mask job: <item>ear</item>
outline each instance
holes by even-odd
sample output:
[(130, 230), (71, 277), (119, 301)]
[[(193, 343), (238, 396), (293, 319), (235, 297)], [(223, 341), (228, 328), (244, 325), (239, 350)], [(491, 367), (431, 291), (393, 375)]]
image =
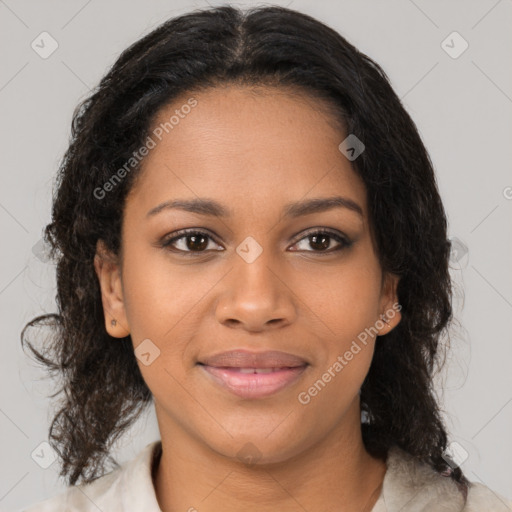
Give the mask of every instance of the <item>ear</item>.
[(127, 320), (124, 301), (121, 277), (120, 267), (118, 263), (118, 258), (107, 249), (103, 240), (98, 240), (96, 247), (96, 253), (94, 259), (94, 267), (99, 280), (101, 291), (106, 330), (111, 337), (122, 338), (128, 336), (130, 332)]
[(383, 275), (381, 291), (380, 312), (380, 318), (376, 321), (375, 326), (377, 327), (379, 336), (387, 334), (395, 328), (401, 320), (401, 312), (402, 306), (398, 303), (397, 288), (400, 277), (392, 273), (387, 273)]

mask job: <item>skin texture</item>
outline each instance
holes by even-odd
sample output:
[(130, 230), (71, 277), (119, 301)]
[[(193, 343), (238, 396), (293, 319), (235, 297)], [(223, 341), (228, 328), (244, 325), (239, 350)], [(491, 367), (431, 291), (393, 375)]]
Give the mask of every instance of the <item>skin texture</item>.
[[(140, 178), (128, 196), (123, 216), (121, 260), (109, 255), (99, 241), (95, 265), (102, 291), (106, 328), (113, 337), (132, 336), (134, 348), (148, 338), (161, 352), (148, 367), (138, 361), (144, 379), (153, 395), (164, 450), (153, 484), (163, 512), (194, 509), (202, 511), (369, 511), (378, 497), (386, 468), (384, 462), (373, 458), (365, 451), (361, 436), (359, 391), (372, 361), (375, 337), (306, 405), (299, 403), (298, 394), (309, 389), (353, 342), (396, 303), (397, 276), (383, 275), (370, 235), (365, 186), (337, 146), (347, 135), (337, 128), (318, 100), (269, 87), (224, 86), (193, 94), (198, 103), (147, 155)], [(247, 400), (236, 396), (214, 383), (196, 362), (207, 355), (237, 348), (290, 351), (311, 363), (297, 382), (267, 398)], [(339, 207), (294, 218), (283, 217), (283, 208), (287, 203), (342, 195), (360, 205), (364, 215)], [(233, 213), (224, 219), (170, 208), (148, 218), (147, 212), (166, 200), (212, 198)], [(160, 246), (162, 239), (186, 227), (209, 232), (206, 251), (191, 255)], [(328, 229), (350, 238), (352, 245), (333, 252), (341, 244), (333, 238), (327, 239), (327, 249), (318, 248), (304, 233), (311, 228)], [(249, 264), (235, 250), (249, 235), (262, 247), (262, 253)], [(163, 108), (155, 121), (155, 127), (185, 103), (190, 94)], [(259, 454), (254, 464), (245, 464), (239, 454), (247, 450), (250, 442)], [(186, 251), (202, 245), (182, 237), (173, 247)], [(383, 336), (400, 322), (399, 311), (378, 332)]]

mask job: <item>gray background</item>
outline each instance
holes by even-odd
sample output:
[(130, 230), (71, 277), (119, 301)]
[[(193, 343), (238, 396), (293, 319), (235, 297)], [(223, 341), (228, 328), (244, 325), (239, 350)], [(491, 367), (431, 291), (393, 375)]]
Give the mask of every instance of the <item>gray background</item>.
[[(417, 124), (434, 163), (448, 216), (450, 237), (457, 237), (458, 252), (453, 254), (452, 275), (458, 287), (455, 310), (461, 325), (451, 332), (452, 351), (437, 385), (452, 438), (469, 454), (461, 466), (470, 480), (482, 482), (508, 498), (512, 498), (512, 321), (512, 185), (511, 158), (512, 94), (511, 41), (512, 1), (341, 0), (319, 1), (288, 0), (274, 3), (301, 10), (329, 24), (382, 66)], [(0, 206), (0, 222), (2, 243), (0, 277), (0, 324), (3, 330), (0, 382), (0, 510), (11, 510), (55, 494), (65, 486), (58, 478), (58, 462), (45, 469), (40, 465), (51, 462), (51, 453), (44, 444), (52, 412), (46, 396), (52, 391), (51, 383), (20, 348), (19, 335), (24, 324), (39, 313), (55, 311), (54, 267), (44, 261), (36, 246), (50, 217), (52, 181), (67, 144), (73, 107), (88, 93), (125, 47), (168, 18), (208, 4), (204, 1), (122, 0), (24, 1), (0, 0), (0, 46), (3, 50), (0, 71), (0, 95), (2, 134)], [(132, 458), (141, 448), (159, 436), (153, 409), (117, 444), (114, 454), (120, 462)], [(46, 30), (60, 46), (45, 60), (30, 46)], [(455, 30), (470, 44), (466, 51), (454, 59), (444, 50), (459, 53), (463, 42), (452, 37), (441, 43)], [(238, 5), (254, 5), (258, 2), (234, 2)]]

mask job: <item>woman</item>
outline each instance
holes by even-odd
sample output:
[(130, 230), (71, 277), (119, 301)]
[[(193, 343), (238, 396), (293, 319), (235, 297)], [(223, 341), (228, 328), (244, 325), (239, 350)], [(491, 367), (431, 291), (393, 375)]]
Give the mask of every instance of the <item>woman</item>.
[[(441, 339), (452, 317), (446, 218), (429, 157), (415, 128), (380, 67), (328, 27), (306, 15), (277, 6), (244, 11), (226, 6), (193, 12), (168, 21), (125, 51), (94, 92), (75, 112), (71, 144), (61, 166), (52, 219), (45, 232), (57, 263), (58, 314), (35, 318), (30, 325), (50, 321), (57, 327), (52, 356), (34, 353), (52, 371), (61, 375), (65, 398), (51, 426), (49, 438), (59, 454), (69, 490), (27, 510), (77, 510), (214, 511), (321, 510), (370, 511), (509, 510), (506, 500), (480, 484), (470, 483), (448, 453), (448, 438), (433, 391), (432, 378), (443, 350)], [(149, 444), (138, 457), (109, 473), (104, 469), (111, 445), (153, 401), (162, 440)]]

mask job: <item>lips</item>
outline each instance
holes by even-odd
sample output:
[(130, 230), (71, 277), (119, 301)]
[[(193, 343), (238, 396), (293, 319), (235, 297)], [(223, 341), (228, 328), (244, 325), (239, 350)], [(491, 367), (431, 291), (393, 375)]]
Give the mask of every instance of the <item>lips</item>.
[(207, 366), (221, 368), (231, 368), (248, 369), (252, 368), (261, 369), (268, 369), (291, 368), (303, 366), (308, 364), (306, 360), (296, 355), (280, 351), (275, 351), (253, 352), (246, 350), (233, 350), (209, 356), (198, 362)]
[(221, 368), (202, 365), (200, 367), (211, 380), (215, 384), (237, 396), (246, 399), (260, 399), (273, 395), (296, 382), (306, 369), (307, 365), (298, 367), (282, 368), (265, 373), (245, 373), (236, 368)]
[(247, 399), (263, 398), (276, 393), (297, 381), (309, 364), (306, 360), (293, 354), (277, 351), (269, 351), (257, 353), (244, 350), (234, 350), (207, 357), (198, 363), (212, 382), (240, 397)]

